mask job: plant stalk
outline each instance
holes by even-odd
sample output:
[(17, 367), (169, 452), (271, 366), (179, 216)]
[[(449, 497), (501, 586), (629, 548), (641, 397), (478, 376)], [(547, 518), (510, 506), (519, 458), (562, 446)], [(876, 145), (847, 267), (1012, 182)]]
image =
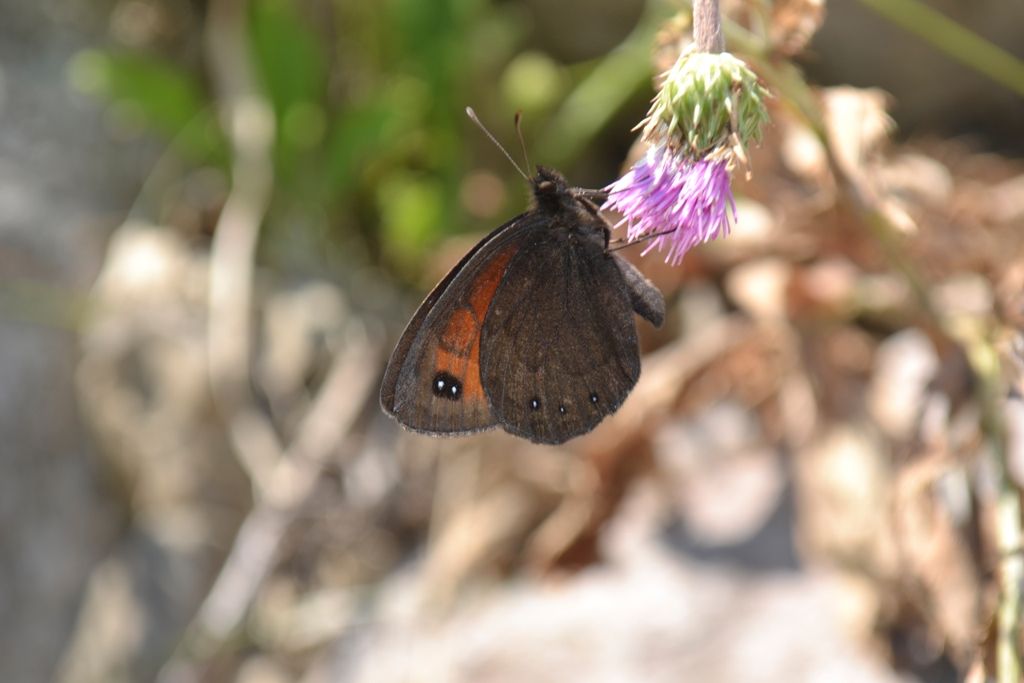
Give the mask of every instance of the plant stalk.
[(719, 53), (723, 51), (725, 46), (722, 28), (721, 14), (718, 0), (694, 0), (693, 5), (693, 28), (694, 42), (698, 52)]

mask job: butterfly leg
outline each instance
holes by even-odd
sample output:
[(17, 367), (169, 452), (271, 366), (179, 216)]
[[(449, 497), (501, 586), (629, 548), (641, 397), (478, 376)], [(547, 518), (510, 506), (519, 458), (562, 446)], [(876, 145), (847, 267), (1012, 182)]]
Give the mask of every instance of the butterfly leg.
[(604, 190), (580, 188), (572, 188), (570, 191), (573, 195), (590, 201), (600, 206), (606, 202), (608, 198), (608, 192)]

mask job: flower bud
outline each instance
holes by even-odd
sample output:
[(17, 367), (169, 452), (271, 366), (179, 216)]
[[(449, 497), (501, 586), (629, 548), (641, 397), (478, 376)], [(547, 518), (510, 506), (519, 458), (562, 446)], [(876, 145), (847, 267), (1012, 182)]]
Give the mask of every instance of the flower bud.
[(728, 53), (687, 52), (683, 54), (665, 74), (660, 91), (655, 97), (644, 124), (643, 137), (654, 146), (666, 146), (681, 154), (694, 158), (702, 158), (731, 148), (737, 140), (741, 145), (760, 140), (762, 125), (769, 119), (763, 100), (769, 95), (755, 75), (741, 60)]

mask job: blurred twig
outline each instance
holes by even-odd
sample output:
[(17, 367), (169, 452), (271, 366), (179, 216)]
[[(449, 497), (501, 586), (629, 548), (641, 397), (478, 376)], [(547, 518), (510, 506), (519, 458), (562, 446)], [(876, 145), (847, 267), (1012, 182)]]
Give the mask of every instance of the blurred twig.
[(199, 611), (195, 626), (201, 634), (219, 642), (238, 626), (262, 581), (270, 571), (276, 549), (289, 523), (312, 491), (324, 464), (349, 431), (374, 386), (379, 360), (375, 343), (364, 333), (350, 335), (345, 349), (338, 355), (328, 376), (298, 430), (296, 436), (268, 478), (271, 484), (242, 525), (234, 545), (214, 585)]
[[(273, 186), (272, 170), (273, 118), (268, 104), (260, 92), (251, 69), (247, 32), (248, 0), (219, 0), (211, 3), (206, 35), (206, 49), (234, 159), (231, 190), (217, 225), (211, 249), (208, 348), (209, 378), (214, 398), (226, 424), (235, 452), (254, 486), (255, 506), (244, 522), (224, 566), (189, 630), (189, 638), (201, 652), (215, 651), (240, 623), (261, 583), (270, 570), (279, 542), (292, 518), (310, 494), (327, 459), (345, 437), (370, 393), (379, 360), (375, 346), (364, 329), (351, 332), (290, 445), (281, 444), (270, 421), (257, 405), (251, 387), (252, 285), (259, 232)], [(160, 678), (187, 678), (181, 659), (171, 659)]]
[(231, 144), (233, 159), (231, 188), (216, 227), (211, 247), (209, 296), (208, 357), (211, 390), (228, 428), (233, 447), (257, 489), (264, 490), (269, 484), (267, 478), (280, 456), (282, 448), (272, 427), (257, 407), (250, 389), (252, 285), (255, 255), (260, 228), (273, 187), (272, 152), (274, 119), (269, 105), (258, 88), (250, 63), (250, 51), (246, 33), (248, 0), (218, 0), (211, 3), (205, 37), (205, 48), (219, 102), (221, 118)]

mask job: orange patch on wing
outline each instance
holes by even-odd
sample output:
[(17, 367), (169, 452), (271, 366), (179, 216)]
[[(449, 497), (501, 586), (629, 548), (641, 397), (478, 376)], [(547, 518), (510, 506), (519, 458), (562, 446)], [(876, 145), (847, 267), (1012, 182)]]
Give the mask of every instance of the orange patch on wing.
[(470, 289), (469, 303), (476, 315), (477, 319), (481, 325), (511, 258), (518, 250), (518, 246), (511, 245), (496, 254), (483, 270), (478, 274)]
[(494, 255), (477, 275), (470, 287), (467, 305), (456, 309), (446, 324), (436, 351), (435, 368), (437, 372), (446, 371), (461, 380), (463, 384), (462, 400), (484, 400), (484, 394), (480, 378), (480, 341), (482, 324), (509, 262), (518, 249), (517, 245), (511, 245)]
[(456, 355), (465, 356), (469, 354), (474, 341), (479, 337), (479, 327), (474, 316), (474, 312), (466, 308), (459, 308), (453, 313), (446, 326), (441, 338), (441, 345), (449, 352)]

